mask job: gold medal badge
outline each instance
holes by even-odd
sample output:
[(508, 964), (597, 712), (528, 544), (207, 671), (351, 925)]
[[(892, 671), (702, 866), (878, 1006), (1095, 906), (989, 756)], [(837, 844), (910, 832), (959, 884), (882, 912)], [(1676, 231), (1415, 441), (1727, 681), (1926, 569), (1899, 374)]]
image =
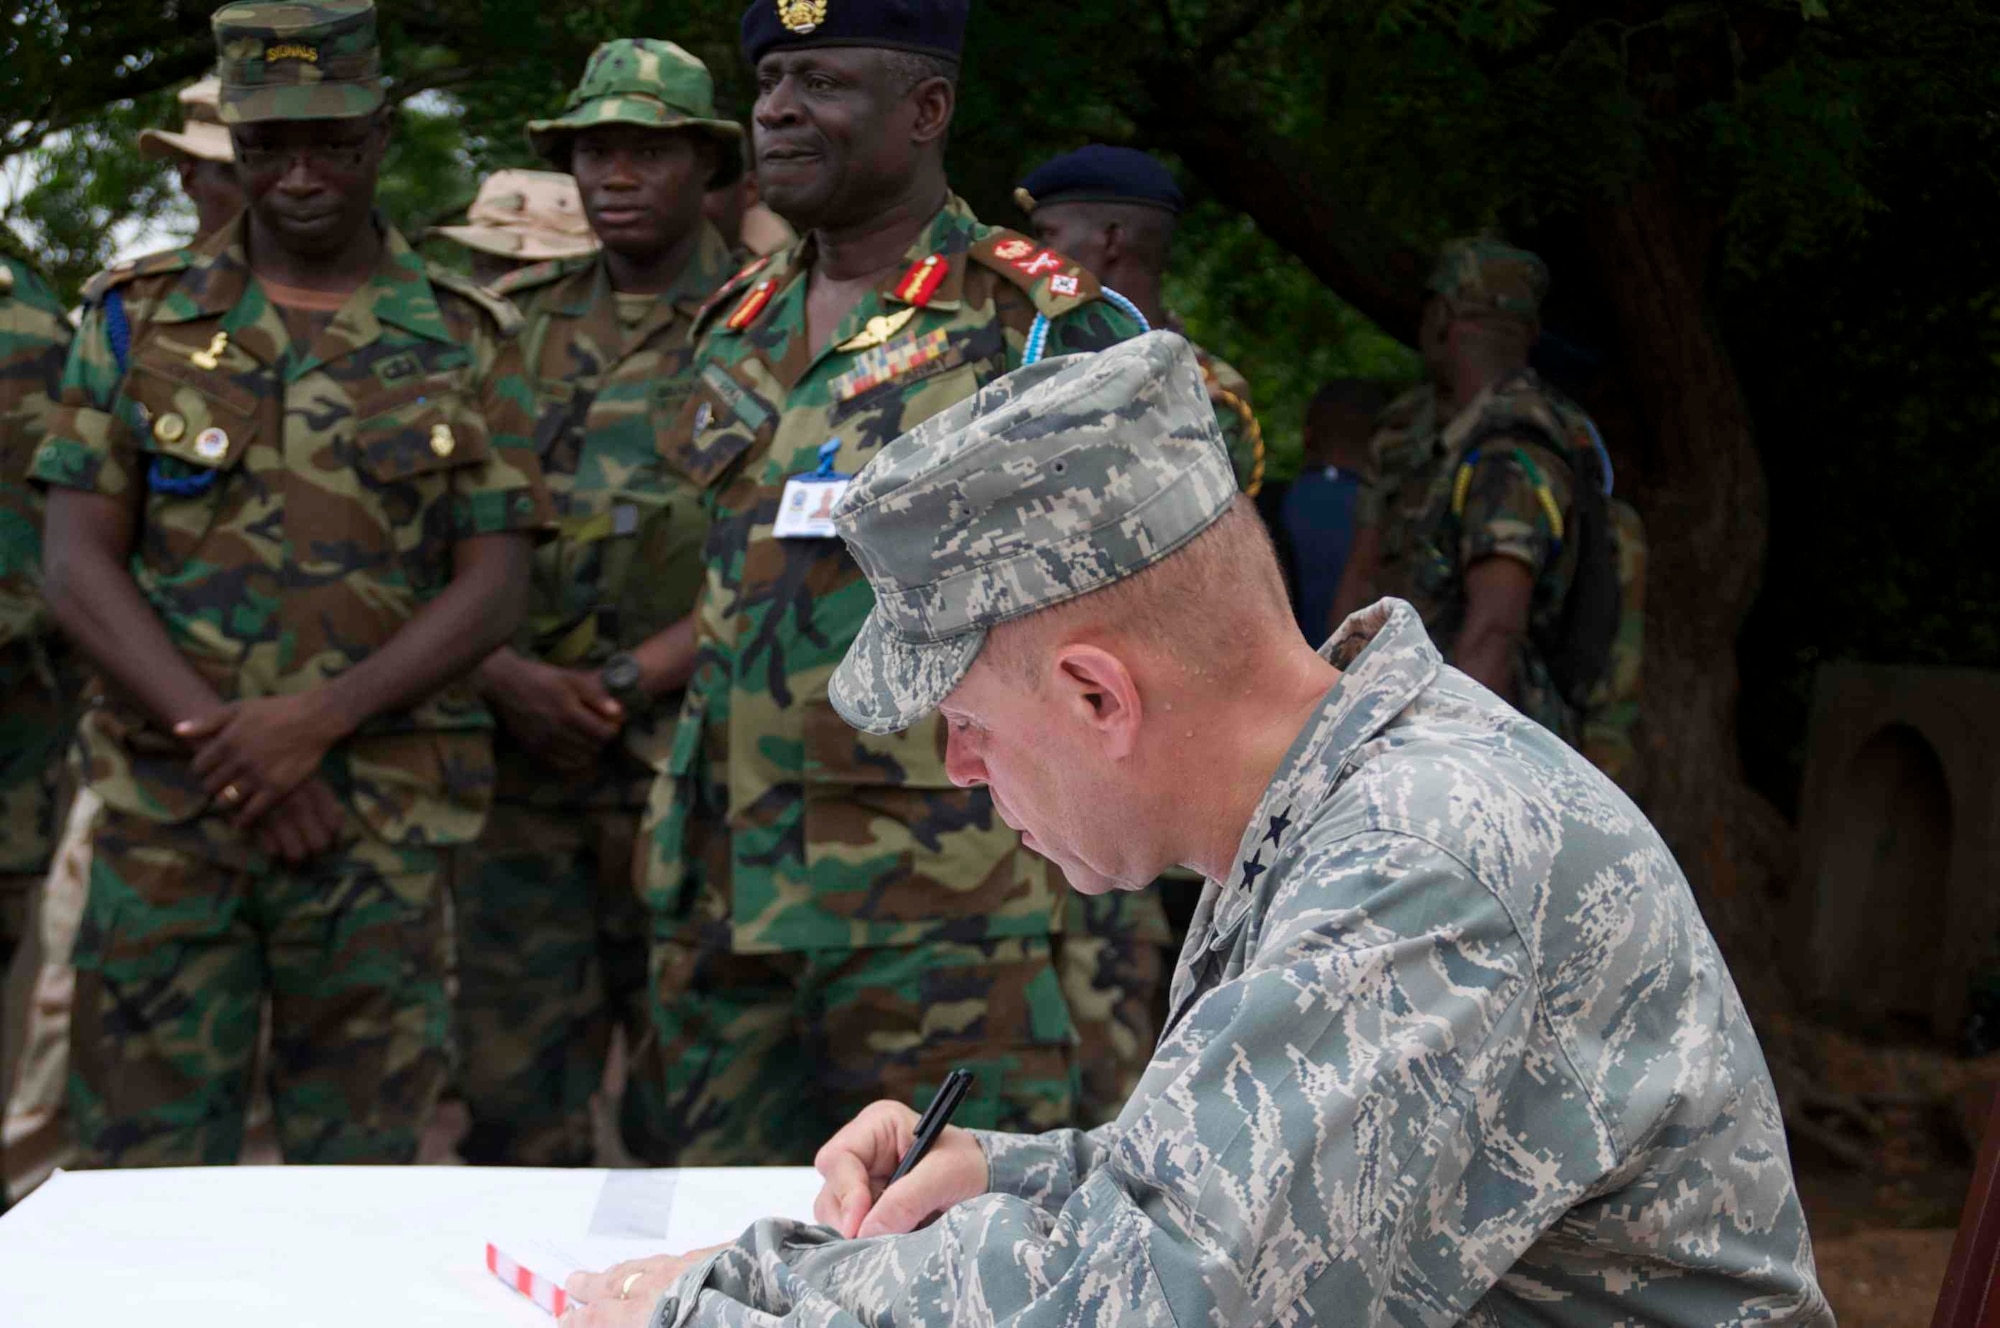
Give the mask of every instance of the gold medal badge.
[(827, 0), (774, 0), (781, 23), (788, 31), (801, 35), (809, 34), (825, 21), (827, 10)]

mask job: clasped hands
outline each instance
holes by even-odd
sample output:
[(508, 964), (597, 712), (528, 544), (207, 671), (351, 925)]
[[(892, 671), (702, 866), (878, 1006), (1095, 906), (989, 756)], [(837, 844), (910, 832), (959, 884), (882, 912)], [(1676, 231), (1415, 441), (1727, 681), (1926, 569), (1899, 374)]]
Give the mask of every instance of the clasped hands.
[[(834, 1135), (816, 1156), (814, 1164), (825, 1182), (814, 1203), (814, 1219), (850, 1239), (909, 1233), (952, 1206), (986, 1192), (989, 1177), (984, 1153), (970, 1132), (947, 1126), (923, 1160), (892, 1188), (886, 1182), (913, 1141), (919, 1114), (901, 1102), (877, 1101)], [(661, 1297), (681, 1275), (723, 1246), (625, 1262), (599, 1273), (572, 1275), (564, 1288), (578, 1303), (564, 1314), (561, 1328), (646, 1328)]]
[(237, 830), (254, 834), (263, 851), (295, 864), (326, 851), (338, 840), (345, 811), (334, 793), (316, 773), (328, 750), (348, 732), (323, 689), (291, 695), (230, 702), (174, 726), (174, 735), (193, 749), (192, 770)]

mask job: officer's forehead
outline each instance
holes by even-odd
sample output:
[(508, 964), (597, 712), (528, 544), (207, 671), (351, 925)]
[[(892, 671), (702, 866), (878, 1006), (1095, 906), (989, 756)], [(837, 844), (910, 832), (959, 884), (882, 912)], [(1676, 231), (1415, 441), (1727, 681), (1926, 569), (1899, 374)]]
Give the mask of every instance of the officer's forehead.
[(860, 47), (829, 47), (800, 50), (779, 50), (768, 53), (758, 62), (756, 71), (760, 81), (819, 71), (858, 80), (870, 78), (882, 72), (888, 52), (880, 49)]

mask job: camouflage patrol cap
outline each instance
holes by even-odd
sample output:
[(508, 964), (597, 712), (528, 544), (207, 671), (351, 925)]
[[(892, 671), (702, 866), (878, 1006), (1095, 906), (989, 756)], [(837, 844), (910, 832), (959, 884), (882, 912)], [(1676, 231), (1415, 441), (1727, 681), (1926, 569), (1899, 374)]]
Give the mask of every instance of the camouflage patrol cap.
[(712, 77), (702, 61), (672, 41), (645, 38), (624, 38), (602, 43), (593, 52), (582, 77), (558, 118), (528, 122), (527, 131), (531, 146), (543, 158), (567, 168), (571, 136), (580, 130), (600, 125), (625, 124), (649, 128), (686, 130), (710, 137), (718, 147), (716, 172), (708, 186), (712, 188), (734, 181), (742, 171), (742, 128), (736, 123), (716, 115)]
[(385, 102), (373, 0), (316, 0), (312, 3), (267, 3), (262, 0), (244, 0), (223, 6), (211, 17), (218, 51), (221, 119), (228, 125), (275, 120), (341, 119), (368, 115)]
[(1545, 263), (1535, 254), (1489, 238), (1475, 237), (1446, 242), (1427, 285), (1429, 291), (1445, 298), (1455, 316), (1501, 315), (1533, 322), (1539, 318), (1539, 305), (1546, 294), (1549, 278)]
[(184, 120), (179, 132), (149, 128), (139, 133), (138, 142), (141, 155), (154, 160), (179, 156), (225, 163), (234, 160), (233, 144), (227, 129), (221, 122), (219, 103), (220, 83), (217, 77), (209, 75), (181, 90), (177, 95)]
[(588, 256), (600, 248), (581, 206), (578, 189), (573, 176), (556, 172), (507, 169), (493, 172), (483, 180), (462, 225), (433, 227), (430, 233), (451, 239), (474, 250), (507, 258), (534, 261)]
[(1193, 349), (1177, 333), (1151, 332), (1097, 353), (1050, 358), (1015, 371), (887, 444), (862, 470), (834, 514), (834, 523), (875, 591), (875, 607), (829, 683), (830, 700), (847, 722), (870, 733), (894, 732), (915, 723), (944, 700), (965, 676), (993, 625), (1062, 603), (1126, 577), (1166, 557), (1220, 518), (1238, 490)]

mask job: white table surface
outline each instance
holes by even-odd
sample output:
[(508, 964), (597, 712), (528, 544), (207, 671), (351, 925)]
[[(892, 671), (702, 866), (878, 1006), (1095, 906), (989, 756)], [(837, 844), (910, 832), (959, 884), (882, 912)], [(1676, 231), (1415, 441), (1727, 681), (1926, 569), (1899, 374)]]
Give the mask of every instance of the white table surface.
[[(589, 1233), (606, 1190), (604, 1171), (454, 1167), (232, 1167), (59, 1173), (0, 1218), (0, 1323), (9, 1328), (229, 1328), (343, 1328), (378, 1324), (550, 1328), (550, 1318), (493, 1277), (483, 1265), (486, 1241), (523, 1232), (572, 1239)], [(617, 1173), (651, 1221), (664, 1226), (662, 1253), (730, 1240), (761, 1215), (807, 1218), (820, 1180), (808, 1167)]]

